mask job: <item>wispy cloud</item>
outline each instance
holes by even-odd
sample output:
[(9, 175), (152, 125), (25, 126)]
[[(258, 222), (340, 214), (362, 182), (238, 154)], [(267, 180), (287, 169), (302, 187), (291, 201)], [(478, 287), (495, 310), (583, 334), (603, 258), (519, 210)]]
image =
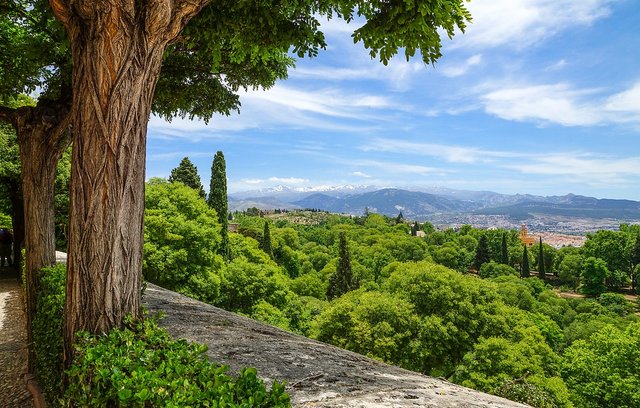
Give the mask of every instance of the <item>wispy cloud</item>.
[(487, 162), (497, 158), (514, 157), (514, 153), (486, 150), (474, 147), (458, 146), (430, 143), (419, 143), (406, 141), (398, 139), (376, 138), (359, 147), (363, 151), (372, 151), (402, 153), (410, 155), (415, 155), (435, 157), (451, 163), (464, 163)]
[(455, 64), (453, 63), (449, 63), (440, 69), (444, 76), (452, 78), (461, 76), (465, 74), (473, 67), (479, 65), (482, 61), (482, 54), (476, 54), (463, 61), (465, 62)]
[(484, 84), (478, 88), (482, 89), (491, 88), (479, 97), (486, 112), (507, 120), (522, 121), (536, 121), (542, 123), (553, 123), (565, 126), (590, 126), (611, 123), (627, 123), (634, 122), (640, 124), (640, 81), (631, 88), (609, 96), (603, 95), (604, 89), (577, 89), (566, 83), (537, 85)]
[(617, 0), (493, 0), (489, 1), (473, 1), (467, 4), (474, 21), (469, 25), (466, 33), (462, 36), (456, 36), (451, 44), (451, 48), (474, 48), (472, 49), (506, 46), (514, 48), (525, 48), (554, 35), (563, 30), (582, 25), (587, 25), (600, 18), (608, 16), (611, 12), (609, 6)]
[(630, 157), (624, 158), (607, 156), (590, 153), (573, 153), (569, 152), (538, 156), (532, 156), (528, 162), (508, 165), (506, 167), (526, 174), (559, 177), (564, 177), (574, 183), (585, 183), (591, 185), (598, 185), (621, 184), (633, 182), (640, 176), (640, 157)]
[(272, 182), (280, 183), (288, 185), (295, 185), (304, 184), (309, 182), (309, 179), (300, 178), (292, 177), (270, 177), (268, 180)]
[(351, 162), (351, 164), (362, 167), (366, 167), (382, 169), (389, 173), (400, 174), (429, 175), (447, 173), (443, 169), (407, 163), (400, 163), (396, 162), (382, 161), (364, 159), (362, 160), (355, 160)]
[(355, 176), (365, 178), (371, 178), (371, 176), (367, 174), (360, 171), (356, 171), (352, 173)]

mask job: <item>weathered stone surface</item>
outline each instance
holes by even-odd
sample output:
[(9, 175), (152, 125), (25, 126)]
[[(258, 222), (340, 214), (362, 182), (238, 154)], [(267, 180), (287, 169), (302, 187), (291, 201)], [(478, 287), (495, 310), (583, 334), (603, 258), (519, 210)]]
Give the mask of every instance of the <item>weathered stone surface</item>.
[(360, 355), (293, 334), (211, 306), (149, 284), (145, 293), (144, 302), (152, 313), (164, 310), (166, 317), (159, 323), (174, 336), (209, 345), (208, 355), (214, 361), (230, 366), (232, 372), (244, 367), (255, 367), (268, 384), (275, 379), (286, 382), (295, 407), (355, 408), (364, 407), (439, 407), (499, 408), (526, 407), (524, 405), (455, 385), (443, 380), (425, 376), (393, 366), (387, 365)]

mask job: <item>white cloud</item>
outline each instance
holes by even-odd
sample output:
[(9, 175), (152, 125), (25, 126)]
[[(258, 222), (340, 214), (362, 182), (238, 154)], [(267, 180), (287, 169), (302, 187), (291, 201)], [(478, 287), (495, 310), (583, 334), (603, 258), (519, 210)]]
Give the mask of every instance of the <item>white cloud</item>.
[(251, 185), (258, 185), (264, 183), (264, 180), (260, 179), (241, 179), (240, 182)]
[(623, 112), (640, 114), (640, 82), (637, 82), (633, 87), (627, 90), (609, 97), (605, 106), (607, 110), (614, 112)]
[(602, 115), (595, 105), (587, 103), (581, 103), (580, 99), (595, 91), (587, 90), (580, 91), (572, 89), (569, 85), (561, 83), (549, 85), (527, 85), (501, 88), (488, 92), (481, 97), (486, 111), (504, 119), (517, 121), (534, 120), (556, 123), (568, 126), (575, 126), (594, 125), (603, 121)]
[(591, 185), (602, 185), (627, 183), (640, 177), (640, 157), (630, 157), (624, 158), (608, 157), (587, 153), (575, 153), (567, 152), (540, 156), (531, 157), (531, 161), (525, 163), (509, 165), (505, 167), (527, 174), (560, 177), (565, 177), (573, 183), (579, 182)]
[(280, 183), (285, 184), (304, 184), (309, 182), (309, 180), (307, 179), (291, 177), (282, 178), (278, 177), (270, 177), (268, 180), (272, 182)]
[(560, 70), (567, 66), (568, 64), (566, 60), (564, 59), (562, 59), (550, 65), (545, 68), (545, 71), (555, 71)]
[(449, 63), (442, 68), (442, 74), (447, 77), (457, 77), (461, 76), (465, 74), (473, 67), (479, 65), (482, 61), (482, 54), (477, 54), (470, 57), (461, 64), (455, 64)]
[(419, 143), (411, 142), (395, 139), (376, 138), (369, 141), (366, 145), (360, 146), (360, 150), (367, 151), (392, 152), (433, 157), (439, 158), (451, 163), (463, 163), (486, 162), (490, 161), (496, 158), (513, 157), (512, 153), (479, 149), (473, 147), (455, 146), (431, 143)]
[(367, 174), (360, 171), (356, 171), (356, 172), (351, 173), (355, 176), (366, 178), (371, 178), (371, 176)]
[(493, 83), (484, 84), (478, 87), (481, 91), (480, 100), (486, 112), (507, 120), (522, 121), (535, 121), (543, 123), (553, 123), (565, 126), (590, 126), (604, 124), (640, 123), (640, 81), (629, 89), (610, 96), (603, 96), (603, 89), (577, 89), (566, 83), (535, 85), (529, 84), (517, 85)]
[(610, 13), (609, 5), (616, 0), (490, 0), (488, 1), (470, 1), (467, 6), (473, 17), (473, 22), (469, 24), (465, 35), (457, 35), (451, 45), (455, 48), (460, 47), (469, 48), (507, 46), (517, 48), (525, 48), (571, 27), (582, 25), (587, 25), (600, 18), (607, 17)]
[(389, 173), (409, 174), (426, 175), (430, 175), (436, 173), (442, 173), (444, 170), (431, 167), (404, 163), (378, 161), (374, 160), (355, 160), (350, 162), (350, 164), (365, 167), (369, 167), (382, 169)]

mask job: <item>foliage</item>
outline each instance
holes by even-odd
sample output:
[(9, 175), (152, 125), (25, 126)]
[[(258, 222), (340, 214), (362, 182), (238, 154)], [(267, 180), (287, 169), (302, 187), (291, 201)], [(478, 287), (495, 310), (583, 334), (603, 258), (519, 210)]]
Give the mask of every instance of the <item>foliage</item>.
[(518, 272), (510, 266), (503, 264), (498, 263), (491, 261), (482, 265), (479, 272), (479, 276), (483, 278), (494, 278), (500, 276), (511, 276), (509, 275), (517, 276)]
[(476, 251), (474, 263), (474, 267), (479, 270), (483, 264), (490, 261), (490, 256), (487, 237), (484, 233), (480, 237)]
[(581, 291), (586, 294), (591, 295), (598, 295), (606, 291), (605, 280), (609, 274), (606, 262), (600, 258), (588, 257), (583, 261), (581, 273), (581, 280), (582, 282)]
[(405, 366), (411, 365), (416, 355), (418, 344), (414, 339), (418, 335), (419, 325), (419, 318), (413, 311), (413, 306), (408, 302), (386, 293), (374, 291), (369, 292), (361, 289), (356, 291), (352, 291), (334, 302), (314, 320), (311, 333), (314, 338), (387, 362)]
[(205, 192), (195, 165), (190, 161), (188, 157), (184, 157), (177, 168), (172, 169), (168, 182), (180, 182), (187, 186), (196, 190), (201, 198), (205, 199)]
[(351, 257), (347, 242), (346, 235), (343, 231), (339, 237), (339, 256), (336, 271), (330, 278), (327, 290), (327, 298), (330, 299), (341, 296), (349, 291), (357, 288), (358, 284), (354, 276), (351, 265)]
[(618, 315), (622, 316), (626, 315), (632, 311), (632, 307), (622, 294), (610, 293), (603, 293), (598, 297), (598, 302), (603, 306), (609, 311)]
[(64, 396), (64, 404), (88, 407), (114, 406), (129, 407), (159, 406), (174, 407), (234, 406), (241, 407), (290, 407), (290, 400), (281, 383), (275, 382), (270, 391), (266, 390), (262, 381), (257, 378), (255, 369), (243, 369), (236, 379), (225, 374), (227, 368), (210, 363), (205, 353), (207, 349), (205, 345), (189, 344), (184, 340), (172, 340), (166, 331), (157, 327), (155, 320), (134, 321), (130, 319), (125, 321), (125, 329), (119, 330), (115, 329), (103, 336), (91, 336), (85, 332), (79, 333), (75, 348), (76, 356), (73, 366), (67, 371), (69, 385)]
[(49, 404), (53, 404), (62, 387), (63, 319), (63, 312), (65, 296), (66, 264), (59, 264), (53, 267), (43, 268), (40, 272), (40, 286), (36, 295), (36, 311), (32, 324), (35, 359), (34, 364), (36, 377), (44, 392)]
[(145, 235), (143, 273), (146, 279), (163, 287), (209, 302), (214, 301), (218, 295), (220, 283), (219, 275), (223, 265), (222, 260), (215, 252), (220, 240), (219, 226), (215, 211), (209, 208), (195, 190), (180, 183), (170, 183), (161, 179), (151, 179), (147, 185), (145, 201)]
[(208, 206), (216, 211), (218, 218), (218, 222), (221, 227), (220, 234), (220, 244), (217, 249), (217, 253), (221, 255), (225, 260), (229, 260), (228, 221), (227, 215), (228, 211), (226, 164), (222, 151), (217, 151), (212, 162), (211, 173), (211, 177), (209, 193), (207, 200)]
[(273, 253), (271, 240), (271, 236), (269, 227), (269, 223), (265, 221), (264, 225), (263, 234), (262, 238), (260, 242), (260, 249), (262, 249), (265, 253), (271, 257), (273, 257)]
[(583, 257), (578, 254), (574, 255), (571, 254), (564, 256), (557, 268), (558, 276), (561, 281), (569, 283), (575, 288), (579, 286), (580, 278), (582, 267)]
[(628, 408), (640, 406), (640, 373), (637, 369), (640, 365), (640, 323), (632, 323), (624, 331), (609, 325), (605, 326), (587, 340), (579, 340), (573, 343), (565, 352), (562, 367), (563, 376), (572, 393), (571, 396), (577, 406), (589, 408), (602, 407), (613, 407)]

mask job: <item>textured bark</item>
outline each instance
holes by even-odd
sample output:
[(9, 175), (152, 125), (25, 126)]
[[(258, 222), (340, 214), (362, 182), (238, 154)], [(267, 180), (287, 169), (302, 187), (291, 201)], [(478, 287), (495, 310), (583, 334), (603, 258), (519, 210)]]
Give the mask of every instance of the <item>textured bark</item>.
[[(57, 163), (69, 143), (67, 128), (69, 116), (68, 107), (62, 103), (51, 106), (44, 106), (20, 108), (16, 123), (16, 128), (20, 150), (22, 181), (22, 194), (24, 205), (24, 244), (26, 257), (25, 264), (25, 278), (28, 344), (32, 344), (32, 334), (31, 325), (36, 306), (36, 295), (40, 285), (39, 272), (41, 268), (55, 264), (55, 225), (54, 221), (55, 205), (55, 180)], [(33, 373), (33, 349), (29, 349), (29, 367)]]
[(74, 333), (84, 330), (94, 333), (103, 333), (114, 327), (121, 327), (126, 314), (139, 315), (143, 235), (144, 187), (146, 129), (156, 82), (158, 78), (164, 49), (186, 23), (207, 2), (166, 0), (131, 1), (49, 0), (56, 17), (64, 24), (71, 44), (73, 63), (73, 102), (71, 120), (73, 131), (73, 148), (70, 200), (69, 248), (64, 327), (65, 351), (65, 366), (72, 364)]

